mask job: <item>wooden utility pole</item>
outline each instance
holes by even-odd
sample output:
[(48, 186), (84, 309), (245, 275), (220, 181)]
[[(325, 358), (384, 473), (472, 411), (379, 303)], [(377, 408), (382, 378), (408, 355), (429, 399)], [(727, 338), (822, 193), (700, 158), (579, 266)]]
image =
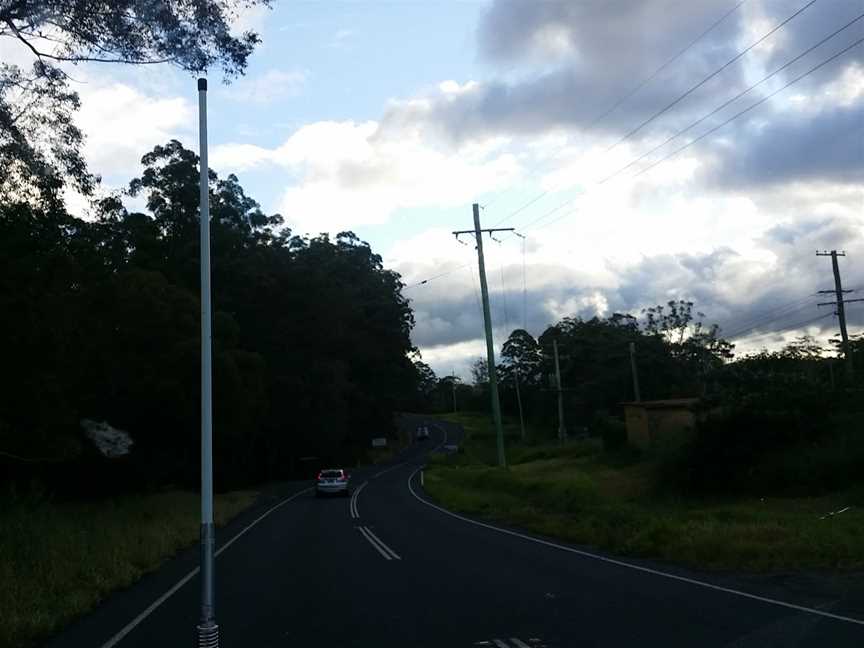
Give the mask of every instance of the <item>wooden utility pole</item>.
[(634, 394), (635, 402), (641, 402), (640, 385), (639, 387), (638, 373), (636, 361), (636, 356), (635, 343), (633, 342), (629, 342), (630, 360), (633, 383)]
[(523, 410), (520, 391), (520, 376), (518, 371), (518, 367), (514, 367), (514, 375), (515, 389), (519, 414), (521, 438), (523, 442), (526, 440), (526, 432), (524, 422)]
[(451, 378), (452, 393), (453, 403), (453, 414), (457, 413), (457, 400), (456, 395), (457, 391), (456, 386), (456, 379), (455, 370), (454, 368)]
[(474, 202), (473, 207), (474, 230), (453, 231), (457, 239), (464, 234), (473, 234), (475, 238), (478, 259), (487, 353), (487, 359), (493, 418), (496, 430), (497, 443), (498, 465), (502, 467), (506, 466), (503, 438), (503, 429), (498, 391), (491, 318), (485, 267), (482, 236), (484, 232), (490, 234), (500, 231), (514, 231), (515, 228), (481, 229), (479, 211), (479, 205)]
[(833, 292), (837, 301), (819, 303), (818, 306), (832, 305), (837, 307), (836, 313), (838, 317), (841, 336), (841, 342), (844, 359), (845, 369), (847, 377), (851, 380), (853, 376), (853, 368), (849, 346), (849, 342), (846, 324), (845, 308), (845, 304), (864, 301), (864, 299), (853, 299), (845, 300), (843, 295), (853, 291), (849, 290), (843, 290), (842, 285), (837, 257), (840, 256), (846, 256), (845, 252), (839, 252), (833, 250), (829, 252), (816, 252), (817, 256), (830, 256), (832, 261), (832, 267), (835, 283), (835, 289), (818, 291), (822, 294), (829, 294)]
[(566, 428), (564, 418), (563, 391), (561, 380), (558, 349), (557, 339), (553, 339), (553, 348), (556, 377), (556, 386), (558, 405), (558, 435), (559, 441), (564, 441), (567, 436)]

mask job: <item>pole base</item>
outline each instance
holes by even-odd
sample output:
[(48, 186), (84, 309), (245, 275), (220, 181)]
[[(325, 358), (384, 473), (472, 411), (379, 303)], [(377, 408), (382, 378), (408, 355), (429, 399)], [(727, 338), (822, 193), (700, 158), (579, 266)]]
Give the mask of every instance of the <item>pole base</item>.
[(219, 648), (219, 627), (215, 624), (205, 626), (201, 625), (197, 625), (197, 648)]

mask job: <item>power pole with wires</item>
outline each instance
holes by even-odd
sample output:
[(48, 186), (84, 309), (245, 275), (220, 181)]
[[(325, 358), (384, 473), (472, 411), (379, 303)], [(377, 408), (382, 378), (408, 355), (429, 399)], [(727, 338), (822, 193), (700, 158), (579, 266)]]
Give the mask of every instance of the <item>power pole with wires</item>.
[(837, 307), (836, 314), (838, 317), (841, 336), (841, 342), (844, 359), (846, 375), (850, 380), (853, 376), (853, 369), (849, 347), (849, 342), (846, 324), (845, 308), (845, 304), (864, 301), (864, 299), (844, 299), (843, 294), (853, 292), (852, 290), (843, 290), (839, 269), (838, 256), (846, 256), (845, 251), (839, 252), (832, 250), (833, 251), (817, 252), (816, 256), (830, 256), (832, 261), (832, 267), (835, 284), (835, 290), (822, 290), (818, 292), (821, 294), (827, 294), (834, 293), (837, 301), (819, 303), (818, 306), (832, 305)]
[(483, 248), (482, 236), (484, 232), (490, 235), (498, 231), (514, 231), (515, 228), (481, 229), (479, 211), (479, 205), (474, 202), (473, 207), (474, 230), (453, 231), (454, 236), (458, 239), (460, 235), (469, 234), (474, 235), (477, 250), (482, 299), (482, 304), (487, 352), (487, 362), (494, 424), (496, 429), (498, 464), (502, 467), (506, 466), (503, 437), (503, 429), (498, 391), (491, 318)]

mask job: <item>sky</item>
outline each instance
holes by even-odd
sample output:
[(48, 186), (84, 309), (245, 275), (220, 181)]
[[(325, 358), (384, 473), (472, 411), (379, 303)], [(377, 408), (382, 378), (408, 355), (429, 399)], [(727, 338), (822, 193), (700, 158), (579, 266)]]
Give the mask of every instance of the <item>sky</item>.
[[(840, 266), (846, 288), (864, 288), (864, 44), (832, 57), (864, 37), (864, 17), (813, 47), (864, 13), (861, 0), (597, 0), (386, 2), (277, 2), (245, 12), (236, 30), (255, 29), (263, 38), (243, 78), (227, 86), (213, 70), (208, 99), (211, 168), (221, 175), (234, 173), (267, 213), (280, 212), (296, 234), (353, 230), (402, 275), (417, 318), (412, 340), (436, 373), (468, 375), (469, 364), (485, 353), (475, 246), (450, 232), (472, 228), (472, 203), (480, 203), (483, 227), (513, 227), (521, 236), (504, 232), (483, 241), (497, 353), (511, 329), (525, 326), (535, 336), (564, 316), (593, 317), (640, 310), (673, 299), (688, 299), (737, 344), (737, 353), (777, 348), (805, 332), (823, 341), (837, 332), (837, 321), (820, 290), (833, 288), (830, 259), (816, 256), (817, 250), (846, 250)], [(197, 151), (197, 97), (194, 77), (168, 67), (115, 67), (90, 64), (73, 71), (83, 104), (77, 120), (87, 135), (85, 153), (92, 170), (102, 174), (105, 191), (123, 186), (139, 172), (142, 154), (173, 137)], [(847, 306), (851, 333), (864, 330), (864, 303)]]

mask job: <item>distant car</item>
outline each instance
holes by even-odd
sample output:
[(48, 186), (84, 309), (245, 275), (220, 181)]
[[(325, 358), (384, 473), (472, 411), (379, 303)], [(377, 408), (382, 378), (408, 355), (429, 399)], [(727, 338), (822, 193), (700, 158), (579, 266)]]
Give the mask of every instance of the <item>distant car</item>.
[(416, 439), (420, 441), (429, 440), (429, 430), (427, 426), (418, 426), (416, 434)]
[(321, 470), (317, 477), (315, 491), (316, 498), (326, 495), (335, 495), (348, 496), (350, 493), (350, 476), (346, 470), (340, 468)]

